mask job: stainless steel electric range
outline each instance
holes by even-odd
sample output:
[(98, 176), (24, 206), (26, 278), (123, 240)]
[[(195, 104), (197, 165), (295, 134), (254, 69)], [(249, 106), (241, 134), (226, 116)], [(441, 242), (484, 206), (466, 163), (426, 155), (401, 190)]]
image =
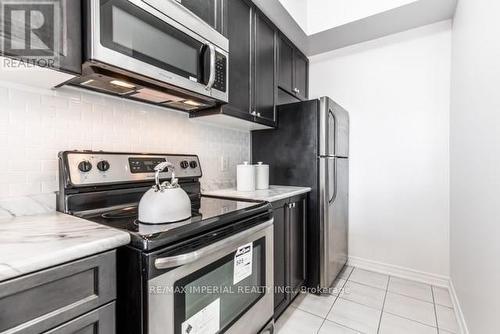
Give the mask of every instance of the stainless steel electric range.
[[(118, 278), (117, 285), (117, 332), (131, 334), (187, 334), (236, 333), (240, 334), (273, 333), (273, 226), (272, 209), (269, 203), (237, 201), (201, 196), (200, 180), (202, 172), (198, 157), (194, 155), (118, 153), (83, 151), (67, 151), (59, 153), (60, 189), (57, 202), (59, 211), (130, 232), (132, 242), (118, 250), (117, 265)], [(172, 163), (180, 185), (188, 194), (192, 205), (192, 217), (188, 220), (171, 224), (143, 224), (138, 221), (138, 204), (142, 196), (154, 183), (154, 166), (165, 161)], [(162, 180), (171, 178), (171, 168), (160, 175)]]

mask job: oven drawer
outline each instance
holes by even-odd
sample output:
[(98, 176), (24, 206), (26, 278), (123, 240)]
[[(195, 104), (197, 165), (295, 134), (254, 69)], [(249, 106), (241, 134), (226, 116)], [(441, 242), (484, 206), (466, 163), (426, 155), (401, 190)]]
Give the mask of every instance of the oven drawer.
[(44, 333), (45, 334), (113, 334), (116, 332), (115, 327), (115, 301), (109, 304), (66, 323), (58, 327)]
[(112, 301), (116, 298), (116, 253), (114, 250), (109, 252), (79, 260), (1, 283), (0, 284), (0, 334), (27, 334), (44, 332)]

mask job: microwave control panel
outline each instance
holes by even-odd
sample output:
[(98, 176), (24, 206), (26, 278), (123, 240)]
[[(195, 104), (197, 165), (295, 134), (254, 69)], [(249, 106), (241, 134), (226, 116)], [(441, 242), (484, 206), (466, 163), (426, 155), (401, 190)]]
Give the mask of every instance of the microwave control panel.
[(216, 67), (215, 65), (216, 70), (215, 81), (213, 87), (215, 89), (219, 91), (226, 92), (227, 88), (227, 57), (217, 52), (216, 55)]

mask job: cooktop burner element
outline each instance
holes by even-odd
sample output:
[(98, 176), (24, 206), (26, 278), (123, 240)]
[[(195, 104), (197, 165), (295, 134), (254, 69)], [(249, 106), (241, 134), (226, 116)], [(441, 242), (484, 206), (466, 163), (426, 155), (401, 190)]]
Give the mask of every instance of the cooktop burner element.
[(110, 219), (112, 220), (119, 219), (136, 218), (138, 215), (138, 210), (137, 206), (132, 206), (134, 207), (128, 207), (121, 209), (113, 210), (102, 214), (101, 217), (105, 219)]
[[(58, 197), (58, 210), (67, 213), (102, 224), (127, 231), (131, 234), (131, 245), (147, 252), (227, 225), (260, 214), (269, 214), (270, 210), (269, 204), (261, 202), (238, 201), (202, 196), (199, 180), (202, 173), (198, 157), (193, 155), (146, 154), (111, 153), (82, 151), (60, 152), (59, 159), (60, 173), (62, 182)], [(172, 163), (180, 185), (187, 193), (191, 201), (191, 218), (181, 222), (151, 225), (138, 222), (138, 204), (145, 192), (149, 190), (154, 183), (154, 166), (165, 161)], [(172, 168), (160, 174), (161, 181), (171, 178)], [(105, 171), (97, 167), (102, 165), (104, 160), (108, 167)]]

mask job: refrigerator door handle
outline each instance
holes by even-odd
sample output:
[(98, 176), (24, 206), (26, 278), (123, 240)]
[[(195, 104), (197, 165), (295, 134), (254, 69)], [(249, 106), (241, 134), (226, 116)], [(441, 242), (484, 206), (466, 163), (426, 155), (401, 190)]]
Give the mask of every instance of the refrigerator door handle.
[[(337, 168), (336, 163), (337, 165), (337, 159), (335, 158), (331, 159), (328, 159), (328, 163), (330, 163), (333, 159), (333, 170), (334, 168), (333, 175), (333, 193), (329, 200), (329, 202), (330, 204), (334, 202), (336, 200), (337, 194), (337, 184), (338, 180), (337, 175)], [(330, 169), (330, 166), (329, 167)]]

